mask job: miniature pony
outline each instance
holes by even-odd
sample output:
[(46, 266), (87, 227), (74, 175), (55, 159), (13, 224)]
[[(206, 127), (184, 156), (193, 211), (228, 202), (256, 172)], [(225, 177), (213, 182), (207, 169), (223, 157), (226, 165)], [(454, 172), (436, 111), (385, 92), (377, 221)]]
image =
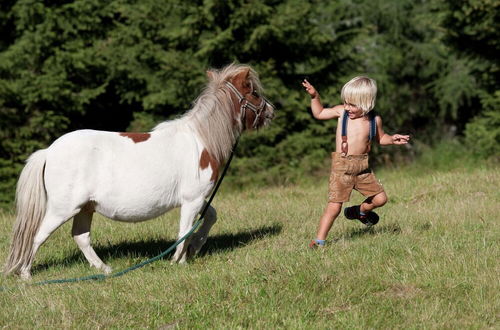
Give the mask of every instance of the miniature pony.
[[(195, 218), (204, 205), (205, 199), (216, 183), (221, 166), (228, 158), (236, 140), (244, 130), (262, 127), (268, 124), (274, 115), (274, 108), (262, 95), (262, 87), (255, 71), (247, 65), (231, 64), (220, 70), (208, 71), (209, 82), (194, 104), (193, 108), (178, 119), (161, 123), (149, 133), (124, 133), (90, 130), (79, 130), (63, 135), (46, 149), (37, 151), (30, 156), (19, 178), (16, 194), (17, 214), (10, 251), (5, 266), (5, 274), (16, 273), (24, 279), (30, 279), (33, 260), (38, 249), (55, 230), (73, 217), (72, 236), (91, 265), (108, 274), (112, 269), (102, 261), (91, 246), (90, 232), (93, 213), (97, 212), (111, 219), (126, 222), (137, 222), (155, 218), (176, 207), (181, 207), (179, 237), (184, 236), (191, 228)], [(209, 206), (202, 225), (196, 233), (177, 246), (172, 261), (181, 263), (198, 252), (205, 243), (209, 232), (216, 220), (216, 210)]]

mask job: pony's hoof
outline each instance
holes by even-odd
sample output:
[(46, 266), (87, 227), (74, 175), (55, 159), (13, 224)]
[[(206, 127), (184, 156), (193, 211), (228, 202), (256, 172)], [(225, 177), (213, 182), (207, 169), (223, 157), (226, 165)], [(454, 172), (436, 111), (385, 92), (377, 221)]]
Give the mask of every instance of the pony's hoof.
[(170, 264), (173, 265), (178, 265), (187, 264), (186, 260), (178, 260), (180, 261), (171, 260)]
[(171, 265), (175, 265), (175, 264), (179, 263), (180, 259), (178, 256), (174, 255), (171, 260), (170, 263)]
[(192, 258), (196, 255), (198, 251), (196, 247), (192, 244), (190, 244), (187, 249), (187, 253), (186, 251), (187, 257), (188, 259)]
[(23, 281), (31, 281), (32, 279), (30, 272), (21, 272), (20, 277)]
[(107, 265), (103, 265), (102, 267), (101, 265), (101, 270), (102, 270), (104, 274), (108, 275), (112, 273), (112, 269), (111, 267)]
[(186, 258), (185, 254), (182, 256), (176, 257), (174, 254), (174, 256), (171, 260), (171, 265), (178, 264), (185, 264), (186, 262)]
[(205, 244), (207, 239), (206, 235), (200, 237), (196, 234), (192, 239), (188, 247), (187, 251), (187, 255), (188, 259), (193, 257), (199, 253), (199, 252)]

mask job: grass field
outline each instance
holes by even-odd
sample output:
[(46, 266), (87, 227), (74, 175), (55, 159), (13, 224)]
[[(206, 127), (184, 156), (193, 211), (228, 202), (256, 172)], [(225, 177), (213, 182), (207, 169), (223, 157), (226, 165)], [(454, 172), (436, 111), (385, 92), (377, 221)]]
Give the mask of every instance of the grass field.
[[(389, 195), (390, 202), (379, 211), (381, 222), (370, 229), (339, 216), (330, 234), (327, 248), (309, 251), (307, 244), (313, 236), (326, 199), (326, 177), (294, 186), (258, 189), (253, 187), (237, 192), (223, 188), (212, 204), (218, 209), (219, 219), (202, 253), (187, 265), (171, 265), (168, 260), (162, 260), (112, 280), (49, 285), (37, 287), (26, 285), (12, 277), (1, 279), (1, 285), (10, 289), (0, 292), (0, 325), (6, 328), (252, 328), (342, 328), (415, 328), (484, 329), (500, 327), (500, 263), (500, 226), (498, 220), (500, 209), (500, 175), (498, 166), (490, 165), (467, 169), (458, 167), (448, 171), (407, 169), (376, 171)], [(93, 240), (97, 253), (117, 271), (159, 254), (174, 242), (178, 225), (178, 211), (158, 219), (138, 224), (123, 224), (96, 217), (93, 227)], [(69, 223), (58, 230), (41, 249), (34, 264), (33, 281), (83, 276), (95, 273), (88, 265), (72, 240)], [(7, 252), (13, 216), (5, 214), (1, 218), (0, 258), (4, 260)], [(359, 194), (354, 193), (350, 205), (361, 201)]]

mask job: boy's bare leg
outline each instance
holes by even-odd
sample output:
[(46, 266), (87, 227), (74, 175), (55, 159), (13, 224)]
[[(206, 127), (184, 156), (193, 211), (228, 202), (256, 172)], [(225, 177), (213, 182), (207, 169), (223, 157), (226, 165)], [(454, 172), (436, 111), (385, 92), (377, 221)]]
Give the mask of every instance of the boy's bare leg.
[(387, 201), (388, 200), (387, 196), (385, 192), (381, 192), (377, 194), (366, 199), (360, 206), (360, 211), (366, 213), (371, 211), (376, 208), (383, 206)]
[(342, 208), (342, 203), (329, 202), (326, 207), (322, 216), (319, 223), (317, 234), (317, 239), (325, 240), (335, 220), (339, 214)]

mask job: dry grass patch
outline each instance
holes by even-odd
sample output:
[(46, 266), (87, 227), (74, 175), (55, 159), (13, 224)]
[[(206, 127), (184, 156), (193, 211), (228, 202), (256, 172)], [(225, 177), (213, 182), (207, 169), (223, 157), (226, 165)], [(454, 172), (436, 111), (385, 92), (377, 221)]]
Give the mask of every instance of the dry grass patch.
[(374, 293), (377, 296), (388, 298), (409, 299), (414, 297), (422, 293), (421, 289), (413, 285), (408, 285), (398, 284), (389, 287), (383, 291)]

